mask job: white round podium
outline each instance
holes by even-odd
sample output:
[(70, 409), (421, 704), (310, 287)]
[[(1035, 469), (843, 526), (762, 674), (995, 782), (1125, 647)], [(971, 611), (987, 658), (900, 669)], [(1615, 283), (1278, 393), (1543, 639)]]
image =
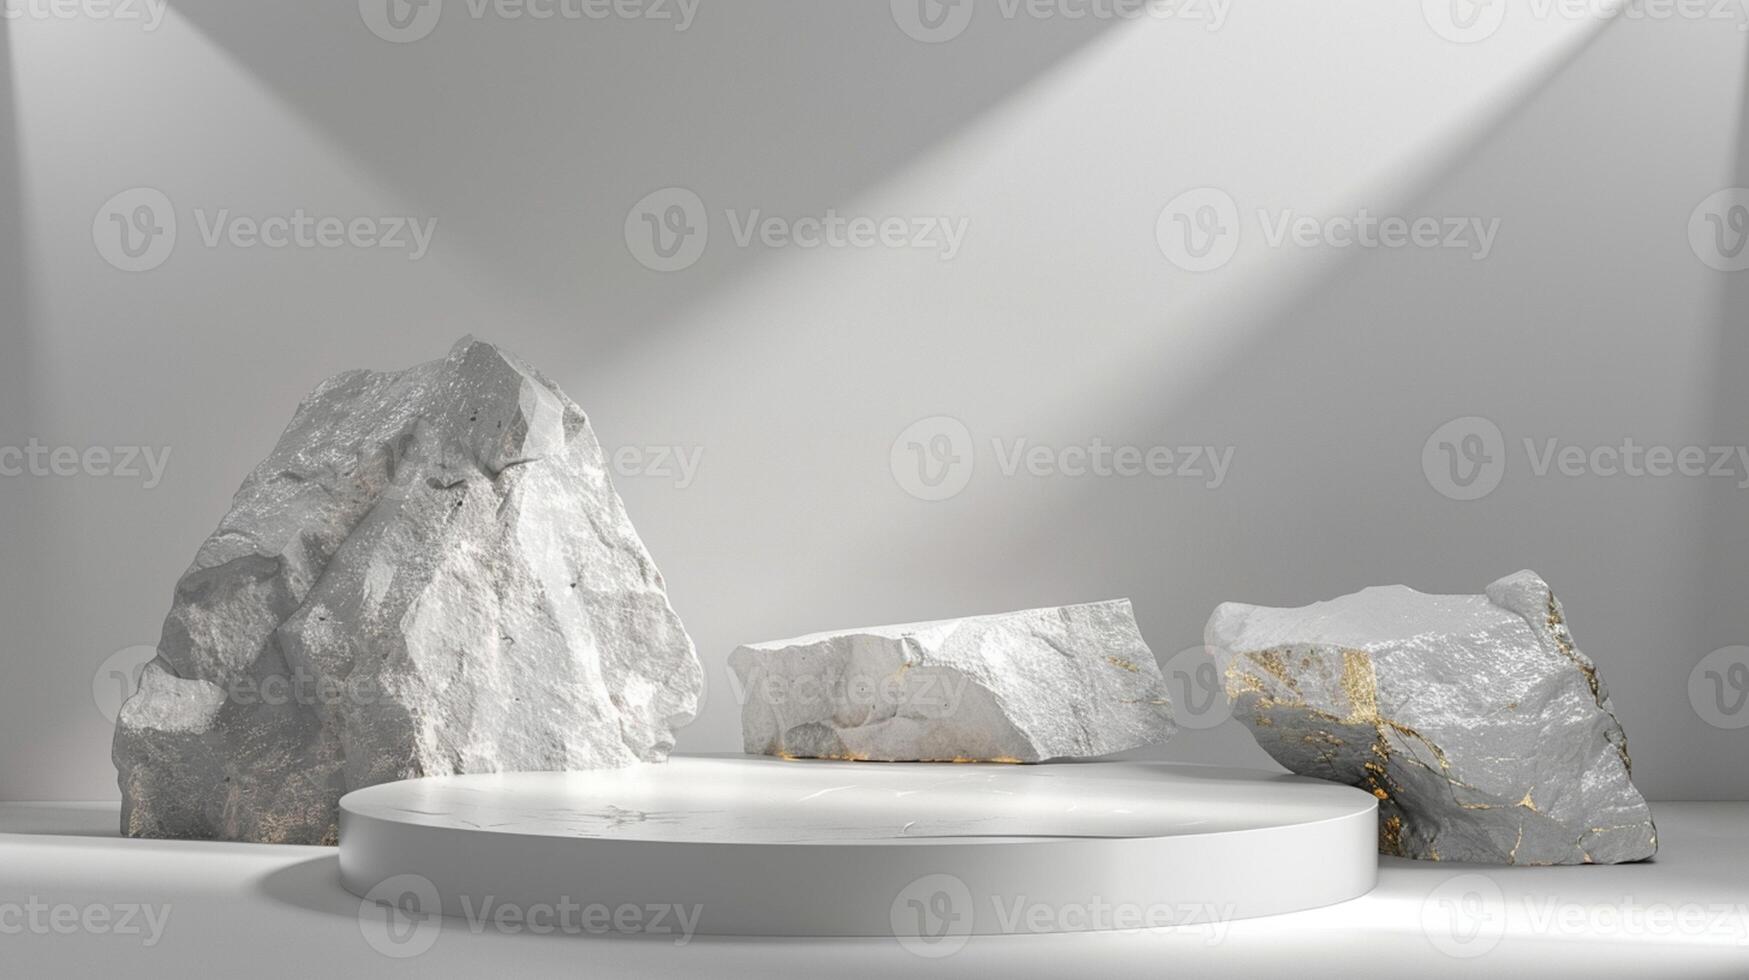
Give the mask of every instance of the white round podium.
[(340, 801), (340, 867), (344, 886), (357, 895), (379, 898), (384, 882), (412, 883), (448, 916), (490, 916), (493, 910), (624, 909), (623, 922), (646, 922), (651, 909), (681, 910), (694, 933), (711, 935), (920, 937), (929, 942), (976, 934), (1077, 931), (1187, 925), (1281, 913), (1333, 904), (1366, 894), (1376, 883), (1376, 801), (1367, 793), (1338, 784), (1253, 771), (1129, 762), (1029, 765), (855, 763), (736, 757), (689, 757), (617, 771), (470, 775), (416, 779), (353, 791)]

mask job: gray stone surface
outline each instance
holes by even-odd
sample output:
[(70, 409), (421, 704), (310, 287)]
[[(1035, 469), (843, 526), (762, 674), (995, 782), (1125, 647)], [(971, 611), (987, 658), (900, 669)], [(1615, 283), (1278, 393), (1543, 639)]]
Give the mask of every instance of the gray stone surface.
[(890, 761), (1036, 761), (1099, 756), (1168, 739), (1176, 728), (1163, 678), (1153, 656), (1140, 635), (1127, 599), (944, 621), (833, 632), (740, 647), (729, 657), (742, 701), (744, 745), (748, 753), (823, 758)]
[(494, 346), (466, 337), (445, 359), (397, 373), (350, 371), (321, 384), (300, 407), (271, 455), (251, 474), (177, 586), (157, 656), (120, 714), (113, 751), (123, 797), (122, 831), (127, 835), (310, 844), (335, 842), (338, 797), (349, 789), (429, 774), (615, 767), (667, 758), (676, 727), (693, 718), (703, 678), (691, 641), (665, 595), (663, 580), (626, 516), (585, 415), (553, 382)]
[(1380, 798), (1380, 852), (1408, 858), (1527, 865), (1627, 862), (1648, 858), (1656, 852), (1656, 833), (1647, 804), (1633, 785), (1626, 739), (1596, 666), (1576, 647), (1559, 602), (1539, 575), (1525, 570), (1489, 585), (1484, 596), (1433, 596), (1400, 586), (1378, 588), (1293, 610), (1228, 603), (1215, 610), (1205, 638), (1222, 668), (1235, 712), (1276, 760), (1294, 772), (1361, 786)]

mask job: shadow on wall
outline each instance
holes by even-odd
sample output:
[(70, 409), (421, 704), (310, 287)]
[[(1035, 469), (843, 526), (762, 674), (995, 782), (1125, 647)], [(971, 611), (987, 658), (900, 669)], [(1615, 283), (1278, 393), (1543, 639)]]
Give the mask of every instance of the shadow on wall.
[[(594, 353), (603, 358), (739, 277), (758, 249), (716, 247), (723, 209), (797, 215), (842, 206), (1108, 30), (1114, 19), (1056, 20), (1041, 26), (987, 16), (951, 40), (949, 53), (905, 35), (885, 2), (846, 6), (802, 0), (750, 0), (696, 8), (693, 20), (505, 18), (496, 5), (454, 1), (420, 7), (382, 0), (408, 16), (436, 16), (429, 27), (368, 26), (357, 4), (241, 5), (223, 0), (171, 0), (179, 13), (421, 214), (436, 215), (485, 274), (559, 323), (575, 322), (585, 309)], [(675, 186), (695, 191), (712, 217), (712, 246), (685, 277), (648, 274), (629, 253), (623, 231), (633, 206), (652, 191)], [(631, 4), (628, 8), (679, 15), (693, 4)], [(558, 198), (500, 191), (566, 187)], [(378, 33), (415, 39), (393, 44)]]
[[(0, 17), (0, 446), (21, 447), (33, 434), (33, 349), (28, 313), (22, 172), (15, 103), (19, 96), (12, 61), (9, 21)], [(38, 570), (45, 552), (44, 522), (39, 519), (40, 481), (0, 474), (0, 555), (0, 620), (6, 631), (0, 642), (0, 657), (16, 661), (38, 654), (43, 633), (35, 619), (42, 583)]]
[[(1728, 485), (1710, 485), (1703, 513), (1704, 533), (1696, 543), (1699, 588), (1694, 597), (1696, 621), (1708, 624), (1710, 630), (1701, 651), (1749, 644), (1749, 511), (1743, 500), (1749, 491)], [(1711, 445), (1749, 446), (1749, 316), (1749, 271), (1719, 272), (1719, 300), (1709, 420)], [(1731, 205), (1716, 214), (1720, 222), (1710, 230), (1717, 235), (1720, 253), (1749, 256), (1749, 191), (1741, 191)], [(1749, 189), (1749, 52), (1746, 48), (1738, 91), (1740, 100), (1729, 186)], [(1742, 730), (1716, 732), (1707, 752), (1708, 758), (1744, 760)], [(1702, 692), (1721, 699), (1721, 707), (1749, 692), (1727, 669), (1706, 680), (1724, 687)], [(1737, 785), (1749, 786), (1749, 765), (1744, 765)]]
[[(1169, 562), (1161, 569), (1175, 594), (1215, 588), (1207, 599), (1299, 604), (1389, 580), (1471, 593), (1538, 555), (1530, 531), (1547, 517), (1517, 513), (1503, 493), (1474, 507), (1459, 507), (1430, 488), (1419, 464), (1424, 439), (1438, 424), (1456, 416), (1482, 413), (1498, 420), (1531, 418), (1569, 393), (1596, 400), (1573, 358), (1617, 300), (1608, 290), (1586, 290), (1643, 267), (1643, 254), (1610, 245), (1576, 253), (1572, 221), (1593, 184), (1611, 183), (1618, 175), (1594, 174), (1581, 183), (1570, 170), (1537, 162), (1605, 150), (1603, 127), (1560, 126), (1555, 119), (1599, 98), (1596, 85), (1617, 63), (1599, 50), (1617, 27), (1612, 22), (1542, 72), (1402, 199), (1352, 202), (1372, 214), (1511, 221), (1511, 238), (1498, 234), (1489, 261), (1473, 261), (1471, 251), (1351, 249), (1299, 293), (1285, 297), (1261, 318), (1223, 323), (1216, 329), (1247, 339), (1204, 370), (1195, 389), (1163, 390), (1149, 379), (1147, 365), (1168, 351), (1138, 349), (1131, 373), (1100, 394), (1101, 424), (1122, 426), (1125, 439), (1161, 435), (1234, 447), (1234, 480), (1220, 489), (1231, 523), (1174, 527), (1163, 493), (1203, 492), (1198, 488), (1119, 481), (1064, 482), (1052, 505), (1128, 520), (1131, 514), (1166, 509), (1166, 520), (1148, 525), (1193, 554), (1220, 555), (1216, 575), (1206, 562)], [(1402, 554), (1401, 565), (1381, 569), (1374, 555)], [(1241, 247), (1264, 248), (1253, 221)], [(1170, 318), (1151, 337), (1172, 337)], [(1118, 561), (1149, 554), (1126, 548)], [(1282, 553), (1281, 541), (1298, 542), (1294, 553)]]
[[(1217, 603), (1231, 600), (1297, 605), (1386, 580), (1472, 593), (1532, 560), (1532, 542), (1489, 524), (1504, 507), (1471, 521), (1431, 490), (1420, 472), (1420, 446), (1437, 421), (1496, 406), (1520, 416), (1544, 397), (1529, 381), (1547, 374), (1544, 366), (1524, 361), (1500, 364), (1524, 324), (1550, 316), (1555, 300), (1514, 283), (1478, 305), (1476, 276), (1514, 272), (1457, 255), (1350, 252), (1296, 295), (1287, 296), (1257, 321), (1217, 309), (1206, 315), (1229, 320), (1195, 329), (1247, 338), (1232, 354), (1204, 365), (1195, 388), (1161, 386), (1149, 366), (1168, 364), (1184, 325), (1171, 320), (1135, 329), (1124, 372), (1103, 389), (1059, 392), (1039, 411), (1070, 438), (1101, 437), (1108, 445), (1235, 446), (1233, 477), (1216, 491), (1185, 480), (1010, 480), (999, 493), (982, 481), (925, 527), (937, 539), (894, 541), (890, 524), (868, 526), (871, 537), (834, 544), (837, 554), (880, 553), (897, 573), (953, 589), (955, 581), (1003, 580), (1046, 602), (1131, 596), (1144, 632), (1162, 662), (1201, 643), (1202, 624)], [(1524, 180), (1525, 163), (1569, 140), (1598, 140), (1600, 127), (1538, 129), (1585, 98), (1593, 76), (1609, 77), (1614, 66), (1591, 52), (1614, 27), (1600, 24), (1596, 33), (1530, 78), (1436, 170), (1410, 182), (1406, 199), (1357, 201), (1375, 214), (1463, 213), (1535, 215), (1568, 206), (1564, 199), (1538, 207), (1539, 181)], [(1212, 731), (1183, 731), (1164, 751), (1174, 760), (1272, 765), (1243, 728), (1231, 722)], [(774, 598), (787, 609), (827, 608), (867, 570), (852, 563)], [(1583, 313), (1560, 312), (1561, 329), (1535, 343), (1555, 349), (1582, 326)], [(1385, 451), (1398, 443), (1414, 447), (1406, 468)], [(1247, 225), (1245, 248), (1261, 248), (1259, 231)], [(1366, 555), (1402, 555), (1386, 568)], [(1533, 263), (1524, 276), (1547, 276), (1547, 266)], [(1001, 512), (999, 530), (978, 511)], [(1560, 568), (1539, 569), (1561, 587)], [(1425, 404), (1427, 420), (1404, 408)], [(1161, 259), (1161, 276), (1176, 273)]]
[[(1054, 480), (1035, 489), (1010, 488), (1031, 513), (1007, 516), (1016, 532), (999, 539), (952, 534), (919, 553), (917, 575), (941, 552), (976, 555), (959, 574), (1044, 563), (1086, 570), (1085, 586), (1136, 597), (1144, 631), (1163, 661), (1199, 643), (1203, 620), (1220, 600), (1299, 605), (1373, 584), (1405, 582), (1429, 592), (1476, 593), (1495, 578), (1529, 566), (1550, 579), (1573, 615), (1581, 644), (1617, 689), (1634, 694), (1615, 705), (1634, 745), (1640, 785), (1650, 796), (1669, 799), (1706, 796), (1708, 786), (1749, 785), (1749, 758), (1722, 763), (1742, 768), (1742, 779), (1701, 772), (1691, 762), (1692, 749), (1716, 735), (1695, 716), (1684, 689), (1690, 666), (1712, 645), (1688, 600), (1718, 581), (1741, 591), (1743, 549), (1725, 546), (1721, 557), (1704, 568), (1693, 551), (1694, 538), (1743, 526), (1743, 496), (1705, 482), (1536, 478), (1523, 443), (1618, 446), (1623, 439), (1691, 442), (1706, 395), (1695, 391), (1696, 376), (1720, 371), (1720, 400), (1714, 411), (1727, 443), (1741, 443), (1744, 290), (1734, 279), (1724, 318), (1736, 330), (1717, 359), (1712, 271), (1698, 264), (1682, 232), (1696, 201), (1717, 185), (1694, 164), (1664, 150), (1738, 112), (1737, 97), (1685, 50), (1686, 29), (1616, 20), (1525, 83), (1516, 99), (1402, 200), (1353, 202), (1376, 215), (1502, 220), (1487, 261), (1466, 250), (1354, 250), (1262, 319), (1233, 318), (1212, 328), (1247, 339), (1201, 372), (1197, 385), (1166, 390), (1149, 377), (1176, 333), (1169, 319), (1137, 345), (1129, 374), (1060, 406), (1108, 444), (1234, 446), (1233, 476), (1216, 492), (1183, 481)], [(1444, 422), (1484, 415), (1501, 429), (1508, 467), (1502, 483), (1485, 500), (1449, 500), (1423, 471), (1423, 446)], [(1231, 722), (1210, 733), (1188, 733), (1167, 750), (1173, 756), (1231, 758), (1250, 737)], [(1667, 86), (1651, 93), (1624, 65), (1651, 65)], [(1703, 613), (1714, 616), (1741, 597), (1721, 592)], [(1716, 494), (1717, 506), (1702, 519), (1701, 503)]]
[[(1089, 422), (1113, 444), (1169, 437), (1236, 447), (1233, 479), (1206, 500), (1202, 487), (1107, 480), (1065, 485), (1049, 504), (1104, 527), (1065, 541), (1048, 533), (1068, 523), (1042, 515), (996, 564), (1044, 554), (1106, 566), (1115, 580), (1169, 598), (1143, 630), (1178, 640), (1159, 656), (1196, 645), (1207, 610), (1225, 599), (1295, 606), (1376, 584), (1404, 582), (1430, 592), (1476, 593), (1496, 577), (1530, 566), (1562, 593), (1584, 646), (1618, 689), (1636, 694), (1615, 706), (1633, 741), (1641, 787), (1659, 799), (1704, 795), (1706, 785), (1749, 785), (1749, 759), (1735, 754), (1740, 779), (1715, 778), (1690, 766), (1691, 749), (1713, 736), (1689, 706), (1684, 683), (1694, 659), (1714, 646), (1701, 625), (1734, 617), (1744, 643), (1745, 496), (1719, 482), (1532, 479), (1524, 439), (1586, 445), (1699, 440), (1693, 382), (1711, 344), (1710, 272), (1697, 264), (1681, 230), (1704, 189), (1657, 147), (1683, 145), (1683, 125), (1620, 69), (1635, 58), (1680, 65), (1682, 36), (1620, 21), (1606, 25), (1403, 201), (1359, 201), (1376, 215), (1505, 217), (1489, 262), (1462, 252), (1359, 250), (1261, 321), (1221, 325), (1249, 339), (1187, 391), (1148, 384), (1146, 352), (1138, 352), (1136, 373), (1099, 398), (1109, 416)], [(1423, 447), (1436, 427), (1465, 416), (1485, 416), (1502, 429), (1509, 467), (1499, 490), (1475, 502), (1447, 499), (1422, 471)], [(1727, 287), (1715, 415), (1718, 439), (1743, 444), (1749, 284), (1735, 277)], [(1697, 565), (1690, 545), (1703, 532), (1715, 544), (1710, 568)], [(1711, 602), (1695, 617), (1688, 598), (1711, 590)], [(1698, 504), (1710, 494), (1714, 505), (1701, 519)], [(1221, 737), (1243, 739), (1229, 722)]]
[(3, 332), (4, 356), (0, 356), (0, 424), (5, 424), (7, 438), (28, 428), (29, 390), (32, 380), (28, 365), (31, 351), (27, 326), (24, 264), (22, 168), (17, 131), (16, 107), (17, 89), (12, 65), (10, 27), (6, 18), (0, 18), (0, 328)]

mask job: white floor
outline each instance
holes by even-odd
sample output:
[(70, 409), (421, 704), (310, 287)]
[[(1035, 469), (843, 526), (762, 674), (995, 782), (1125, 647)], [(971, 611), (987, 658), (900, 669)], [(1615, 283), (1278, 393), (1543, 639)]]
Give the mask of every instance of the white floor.
[[(380, 976), (384, 977), (937, 975), (976, 976), (1375, 977), (1379, 976), (1694, 977), (1749, 978), (1749, 803), (1666, 803), (1655, 806), (1662, 847), (1656, 862), (1630, 866), (1502, 869), (1384, 860), (1378, 889), (1363, 898), (1324, 909), (1212, 926), (1119, 933), (974, 937), (949, 955), (926, 959), (894, 940), (777, 940), (509, 934), (450, 918), (424, 952), (396, 957), (381, 953), (381, 923), (340, 887), (332, 849), (118, 839), (115, 805), (0, 804), (0, 977)], [(387, 947), (403, 954), (425, 943)]]

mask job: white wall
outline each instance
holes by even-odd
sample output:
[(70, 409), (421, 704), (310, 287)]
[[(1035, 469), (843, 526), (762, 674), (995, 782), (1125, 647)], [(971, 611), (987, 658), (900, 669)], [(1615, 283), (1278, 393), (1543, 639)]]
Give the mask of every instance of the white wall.
[[(1525, 566), (1548, 577), (1614, 694), (1645, 791), (1660, 798), (1749, 797), (1749, 731), (1712, 727), (1690, 706), (1689, 671), (1713, 648), (1749, 642), (1743, 602), (1746, 493), (1727, 480), (1535, 476), (1520, 443), (1743, 444), (1744, 280), (1699, 262), (1686, 231), (1698, 201), (1748, 179), (1743, 142), (1745, 36), (1737, 22), (1568, 17), (1514, 4), (1498, 34), (1469, 45), (1441, 38), (1415, 3), (1244, 3), (1179, 9), (1186, 17), (1042, 19), (980, 0), (964, 33), (939, 44), (912, 39), (900, 4), (704, 0), (693, 21), (473, 19), (465, 0), (450, 0), (428, 38), (394, 45), (372, 34), (355, 6), (172, 1), (161, 25), (30, 16), (4, 22), (12, 126), (0, 128), (0, 246), (26, 254), (23, 274), (7, 273), (3, 444), (169, 447), (163, 483), (85, 476), (0, 480), (5, 632), (0, 667), (0, 799), (99, 798), (116, 794), (92, 678), (113, 652), (154, 642), (176, 578), (307, 389), (336, 370), (430, 360), (466, 331), (510, 346), (555, 376), (588, 411), (606, 445), (703, 451), (691, 484), (645, 473), (618, 482), (707, 664), (708, 699), (682, 750), (737, 750), (738, 712), (723, 665), (734, 644), (819, 629), (1129, 595), (1162, 662), (1198, 643), (1206, 614), (1222, 599), (1296, 605), (1382, 581), (1463, 593)], [(233, 214), (437, 217), (431, 251), (416, 262), (390, 250), (206, 247), (199, 223), (224, 207)], [(1499, 219), (1492, 252), (1271, 247), (1256, 212), (1332, 215), (1371, 214)], [(989, 441), (1232, 447), (1226, 480), (1003, 476)], [(798, 217), (844, 214), (965, 220), (960, 250), (740, 248), (724, 211)], [(1442, 422), (1478, 414), (1499, 425), (1511, 460), (1501, 486), (1482, 501), (1447, 500), (1422, 473), (1423, 444)], [(969, 484), (949, 501), (918, 501), (896, 481), (889, 450), (907, 425), (940, 414), (962, 421), (978, 446)], [(163, 191), (179, 219), (175, 251), (151, 272), (118, 272), (94, 245), (93, 219), (114, 194), (141, 186)], [(1234, 200), (1242, 228), (1232, 262), (1199, 274), (1174, 266), (1155, 238), (1161, 208), (1187, 190), (1214, 186)], [(709, 242), (695, 265), (665, 274), (641, 266), (624, 232), (629, 211), (650, 191), (688, 187), (708, 208)], [(1173, 741), (1168, 757), (1267, 764), (1244, 730), (1232, 722)]]

